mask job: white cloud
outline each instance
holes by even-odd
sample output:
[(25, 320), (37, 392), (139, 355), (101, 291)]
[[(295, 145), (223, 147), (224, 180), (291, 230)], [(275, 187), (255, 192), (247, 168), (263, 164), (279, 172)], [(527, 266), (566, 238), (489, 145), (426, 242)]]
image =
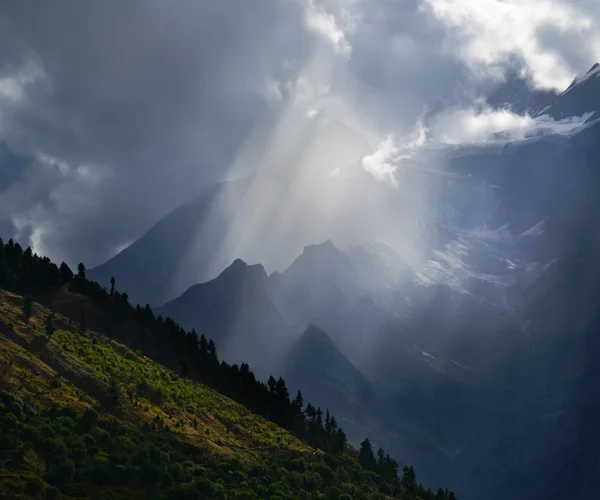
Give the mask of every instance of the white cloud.
[(600, 38), (595, 18), (587, 11), (580, 7), (582, 2), (565, 2), (558, 0), (423, 0), (423, 5), (449, 28), (446, 39), (447, 51), (460, 58), (473, 69), (488, 68), (503, 64), (511, 56), (518, 56), (525, 62), (534, 85), (541, 88), (564, 90), (575, 74), (566, 54), (561, 51), (566, 48), (548, 45), (543, 39), (544, 32), (550, 32), (550, 38), (564, 37), (570, 42), (558, 45), (579, 44), (580, 50), (592, 58), (600, 53)]
[[(307, 0), (305, 7), (305, 18), (306, 26), (313, 31), (328, 40), (331, 44), (336, 52), (349, 58), (352, 52), (352, 48), (345, 35), (344, 31), (339, 25), (334, 15), (326, 11), (323, 6), (318, 6), (314, 0)], [(355, 18), (351, 20), (355, 23)]]
[(378, 179), (383, 180), (395, 185), (396, 181), (395, 177), (396, 163), (400, 150), (394, 143), (392, 137), (387, 135), (372, 154), (365, 156), (362, 160), (362, 165), (365, 171), (371, 174)]
[(510, 131), (511, 139), (519, 139), (524, 137), (526, 132), (535, 125), (535, 120), (529, 116), (515, 114), (507, 110), (501, 110), (466, 108), (445, 111), (434, 116), (429, 124), (430, 139), (447, 144), (459, 144), (466, 143), (471, 144), (488, 142), (494, 139), (494, 134)]

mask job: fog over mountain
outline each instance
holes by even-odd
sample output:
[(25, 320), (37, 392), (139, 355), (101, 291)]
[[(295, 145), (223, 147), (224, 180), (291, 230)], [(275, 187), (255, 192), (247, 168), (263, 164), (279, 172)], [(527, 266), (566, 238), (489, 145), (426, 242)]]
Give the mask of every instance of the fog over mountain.
[(218, 342), (220, 359), (239, 364), (248, 361), (260, 378), (282, 373), (290, 385), (335, 412), (354, 443), (367, 433), (402, 461), (414, 464), (429, 484), (452, 486), (465, 500), (591, 499), (600, 489), (600, 434), (595, 427), (600, 372), (597, 368), (600, 276), (597, 221), (600, 210), (600, 66), (600, 8), (596, 1), (405, 0), (304, 0), (231, 2), (132, 2), (119, 6), (97, 2), (84, 9), (66, 0), (41, 6), (23, 0), (0, 7), (0, 233), (29, 243), (34, 251), (74, 265), (85, 261), (89, 277), (108, 287), (112, 277), (132, 303), (145, 305)]

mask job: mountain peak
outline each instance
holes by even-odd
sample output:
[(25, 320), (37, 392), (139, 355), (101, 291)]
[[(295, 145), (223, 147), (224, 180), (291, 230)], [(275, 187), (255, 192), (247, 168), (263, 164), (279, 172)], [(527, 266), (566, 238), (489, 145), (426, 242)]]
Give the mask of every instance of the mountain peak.
[(585, 74), (581, 76), (575, 77), (573, 81), (567, 90), (567, 91), (572, 88), (578, 85), (588, 81), (592, 76), (600, 77), (600, 63), (596, 62)]
[(325, 331), (317, 327), (312, 324), (310, 324), (305, 330), (302, 335), (301, 341), (314, 342), (318, 342), (322, 346), (327, 345), (327, 346), (335, 348), (335, 346), (330, 338)]
[(352, 274), (352, 265), (348, 256), (334, 245), (332, 241), (329, 239), (321, 243), (305, 246), (302, 253), (283, 274), (299, 274), (305, 278), (309, 274), (318, 273), (321, 277), (346, 274)]
[(324, 252), (340, 252), (340, 250), (336, 248), (331, 239), (327, 239), (327, 240), (321, 243), (308, 245), (303, 248), (303, 254), (319, 253)]
[(556, 120), (561, 120), (567, 118), (584, 116), (589, 113), (588, 120), (596, 116), (600, 110), (600, 63), (595, 63), (586, 74), (576, 77), (566, 90), (558, 96), (557, 100), (551, 105), (539, 112), (536, 116), (547, 115)]
[(230, 283), (238, 283), (242, 281), (255, 283), (262, 287), (266, 285), (267, 279), (267, 275), (264, 267), (260, 264), (249, 265), (240, 258), (236, 258), (230, 266), (223, 270), (217, 278), (217, 280)]

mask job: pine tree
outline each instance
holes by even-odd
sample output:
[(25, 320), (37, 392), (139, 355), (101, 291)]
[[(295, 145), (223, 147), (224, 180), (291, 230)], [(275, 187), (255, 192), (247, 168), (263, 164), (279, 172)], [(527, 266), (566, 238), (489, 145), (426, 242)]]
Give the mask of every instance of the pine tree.
[(325, 426), (325, 430), (328, 435), (331, 434), (331, 419), (330, 414), (328, 409), (326, 409)]
[(208, 353), (209, 357), (213, 363), (218, 364), (218, 358), (217, 351), (215, 343), (212, 338), (208, 343)]
[(347, 446), (347, 438), (343, 430), (341, 428), (336, 431), (335, 437), (333, 441), (332, 452), (335, 453), (343, 453)]
[(267, 383), (267, 385), (271, 394), (275, 394), (276, 392), (277, 383), (275, 378), (271, 375), (268, 380)]
[(359, 458), (359, 463), (362, 467), (366, 469), (376, 471), (376, 461), (373, 452), (372, 444), (367, 437), (363, 442), (360, 443)]
[(114, 276), (112, 276), (110, 282), (111, 286), (110, 290), (110, 294), (112, 297), (115, 293), (115, 281), (116, 283)]
[(414, 493), (417, 487), (417, 483), (416, 476), (414, 469), (412, 465), (403, 467), (403, 472), (401, 480), (401, 483), (405, 490), (410, 493)]
[(308, 417), (310, 422), (314, 421), (315, 417), (315, 410), (312, 404), (309, 402), (307, 405), (305, 412), (306, 416)]
[(338, 425), (336, 420), (334, 416), (331, 416), (330, 422), (331, 432), (332, 434), (338, 431)]
[(23, 313), (26, 319), (27, 323), (31, 317), (33, 313), (33, 297), (29, 294), (24, 297), (22, 308)]
[(285, 383), (285, 382), (282, 377), (279, 377), (279, 378), (276, 383), (275, 394), (276, 392), (277, 397), (283, 401), (289, 401), (289, 392)]
[(298, 413), (302, 413), (304, 404), (304, 402), (302, 394), (300, 390), (298, 390), (296, 397), (293, 402), (292, 404), (295, 409)]
[(55, 331), (55, 326), (54, 328), (53, 320), (54, 314), (52, 314), (47, 317), (45, 326), (46, 336), (51, 337)]
[(84, 264), (83, 263), (79, 263), (77, 269), (78, 269), (78, 273), (77, 277), (81, 280), (85, 280), (86, 279), (86, 275), (85, 273), (86, 269)]
[(63, 261), (60, 266), (59, 271), (60, 269), (61, 279), (63, 284), (69, 283), (72, 279), (73, 277), (73, 273), (67, 264)]
[(205, 356), (204, 357), (208, 356), (208, 343), (206, 338), (204, 334), (203, 333), (200, 337), (199, 342), (199, 348), (201, 356)]
[(318, 428), (318, 429), (322, 430), (323, 428), (323, 414), (321, 409), (320, 407), (316, 409), (315, 416), (316, 414), (315, 422)]

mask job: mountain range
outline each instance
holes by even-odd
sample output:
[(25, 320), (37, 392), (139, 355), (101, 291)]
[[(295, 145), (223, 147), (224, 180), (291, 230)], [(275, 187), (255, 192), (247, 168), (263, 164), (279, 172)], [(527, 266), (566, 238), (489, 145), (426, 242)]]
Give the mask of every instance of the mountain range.
[[(563, 499), (570, 483), (579, 485), (571, 498), (592, 498), (600, 486), (600, 433), (593, 424), (598, 408), (593, 390), (600, 378), (598, 367), (600, 310), (594, 298), (599, 290), (597, 216), (600, 211), (600, 67), (596, 65), (559, 95), (531, 90), (515, 77), (489, 97), (490, 105), (530, 113), (536, 125), (517, 141), (509, 132), (483, 144), (425, 150), (397, 173), (398, 187), (378, 182), (359, 167), (369, 147), (350, 129), (336, 121), (308, 140), (307, 154), (288, 167), (293, 175), (267, 170), (248, 177), (216, 185), (162, 219), (140, 239), (88, 275), (106, 285), (113, 275), (134, 302), (151, 304), (156, 312), (219, 341), (221, 356), (232, 362), (250, 361), (260, 375), (279, 370), (295, 386), (345, 419), (350, 438), (366, 430), (402, 461), (411, 460), (430, 483), (451, 485), (467, 500)], [(331, 141), (333, 150), (348, 153), (315, 163)], [(257, 245), (240, 244), (248, 233), (256, 234)], [(284, 265), (281, 254), (299, 256)], [(283, 208), (285, 199), (294, 199), (293, 208)]]

